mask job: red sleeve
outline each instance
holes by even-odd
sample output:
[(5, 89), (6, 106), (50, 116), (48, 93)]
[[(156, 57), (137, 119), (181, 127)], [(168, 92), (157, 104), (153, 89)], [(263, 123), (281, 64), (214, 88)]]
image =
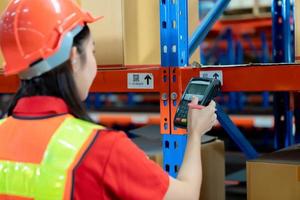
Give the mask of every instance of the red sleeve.
[(104, 173), (104, 182), (105, 192), (114, 199), (147, 200), (161, 200), (165, 195), (167, 191), (169, 184), (169, 177), (167, 173), (163, 171), (161, 167), (148, 158), (143, 151), (138, 148), (124, 133), (115, 143), (111, 151), (109, 159)]

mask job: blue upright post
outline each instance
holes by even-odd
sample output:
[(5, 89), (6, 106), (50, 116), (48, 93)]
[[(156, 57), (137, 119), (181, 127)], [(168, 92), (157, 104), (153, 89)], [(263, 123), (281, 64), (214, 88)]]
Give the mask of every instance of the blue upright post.
[[(235, 57), (236, 59), (235, 64), (244, 64), (244, 49), (240, 41), (239, 41), (237, 42), (236, 43), (236, 48), (235, 55), (236, 53)], [(240, 111), (244, 109), (245, 103), (245, 94), (242, 92), (237, 92), (236, 95), (236, 100), (237, 98), (236, 105), (237, 103), (236, 109)]]
[(94, 96), (94, 94), (93, 93), (89, 93), (87, 99), (85, 100), (85, 104), (87, 109), (91, 109), (92, 101), (92, 96)]
[(244, 62), (244, 50), (242, 45), (240, 41), (239, 40), (236, 44), (236, 64), (243, 64)]
[(202, 47), (200, 50), (200, 58), (201, 62), (203, 65), (207, 65), (208, 63), (208, 58), (207, 60), (208, 56), (208, 55), (204, 53), (204, 51)]
[(262, 50), (262, 54), (260, 60), (261, 63), (266, 63), (270, 62), (269, 46), (268, 44), (267, 37), (265, 32), (262, 32), (261, 35)]
[(258, 52), (254, 44), (252, 39), (249, 34), (245, 34), (244, 36), (243, 34), (243, 39), (248, 43), (252, 52), (253, 56), (254, 57), (258, 58), (259, 57)]
[(101, 99), (101, 95), (103, 94), (99, 93), (95, 93), (95, 104), (94, 102), (95, 109), (100, 109), (102, 105)]
[(268, 108), (270, 105), (269, 98), (270, 100), (270, 93), (268, 92), (263, 92), (262, 96), (263, 100), (262, 105), (263, 108)]
[[(161, 40), (161, 58), (162, 66), (167, 68), (171, 67), (187, 66), (189, 58), (188, 47), (188, 0), (160, 0), (160, 4)], [(174, 135), (171, 133), (163, 135), (163, 146), (164, 164), (164, 168), (171, 176), (176, 177), (179, 169), (182, 163), (187, 141), (187, 135)]]
[(300, 120), (300, 111), (298, 108), (295, 112), (295, 118), (296, 118), (295, 122), (296, 126), (295, 137), (295, 143), (298, 144), (300, 143), (300, 132), (299, 128)]
[[(227, 48), (227, 52), (226, 63), (222, 63), (220, 64), (224, 64), (228, 65), (237, 64), (236, 61), (236, 55), (235, 42), (233, 38), (233, 34), (231, 29), (228, 29), (228, 31), (226, 33)], [(228, 107), (230, 111), (237, 111), (237, 105), (238, 100), (237, 98), (238, 96), (236, 92), (230, 92), (229, 95)]]
[(295, 96), (295, 109), (294, 113), (295, 117), (295, 143), (300, 143), (300, 108), (299, 104), (300, 100), (300, 94), (298, 93), (294, 94)]
[(285, 142), (285, 147), (286, 147), (290, 146), (294, 144), (295, 140), (293, 133), (293, 123), (294, 125), (293, 118), (293, 110), (291, 110), (290, 105), (290, 101), (291, 95), (290, 97), (289, 93), (285, 93), (288, 95), (285, 95), (284, 106), (286, 111), (285, 116), (286, 120), (285, 121), (286, 132), (284, 140)]
[(134, 98), (136, 94), (134, 93), (128, 93), (128, 97), (127, 104), (129, 106), (133, 106), (135, 103)]
[(188, 7), (187, 0), (160, 0), (160, 11), (161, 19), (160, 17), (161, 22), (160, 27), (161, 25), (161, 63), (163, 67), (178, 66), (188, 66), (188, 54), (189, 56), (188, 47)]
[[(283, 62), (290, 63), (294, 62), (294, 46), (293, 25), (291, 22), (292, 16), (292, 12), (293, 8), (290, 3), (290, 0), (273, 0), (272, 12), (273, 16), (273, 29), (272, 33), (273, 37), (273, 61), (278, 63)], [(277, 149), (293, 144), (293, 112), (290, 107), (290, 97), (289, 93), (275, 93), (274, 96), (274, 104), (275, 126), (275, 130), (274, 147)]]
[[(267, 41), (266, 34), (267, 33), (263, 32), (261, 34), (262, 50), (262, 54), (260, 60), (261, 63), (268, 63), (270, 60), (269, 50), (269, 46)], [(262, 104), (263, 108), (268, 108), (270, 105), (269, 99), (270, 97), (270, 93), (268, 92), (263, 92), (262, 96), (263, 100)]]
[[(174, 67), (187, 66), (189, 58), (188, 35), (188, 4), (187, 0), (160, 0), (160, 11), (161, 19), (160, 17), (161, 33), (161, 51), (162, 53), (161, 58), (162, 66), (168, 68), (171, 66)], [(171, 176), (176, 177), (179, 169), (183, 160), (187, 139), (187, 135), (175, 135), (171, 133), (163, 135), (164, 168)], [(243, 136), (229, 118), (224, 113), (220, 107), (218, 109), (218, 118), (228, 133), (246, 154), (248, 158), (257, 158), (257, 153), (251, 145)], [(199, 45), (197, 42), (191, 42), (192, 46)], [(196, 41), (200, 42), (197, 38)]]
[[(266, 34), (265, 32), (262, 32), (261, 35), (262, 49), (262, 53), (260, 61), (262, 63), (266, 63), (270, 62), (269, 46), (267, 41)], [(270, 93), (266, 91), (267, 92), (263, 92), (262, 96), (263, 100), (262, 105), (264, 108), (268, 108), (270, 105), (269, 98), (270, 100)]]

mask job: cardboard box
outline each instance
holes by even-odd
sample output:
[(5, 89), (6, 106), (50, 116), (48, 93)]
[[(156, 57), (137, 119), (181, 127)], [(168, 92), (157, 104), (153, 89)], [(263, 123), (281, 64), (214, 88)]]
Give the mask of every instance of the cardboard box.
[(104, 19), (95, 23), (89, 25), (91, 29), (93, 37), (95, 41), (96, 47), (96, 57), (98, 65), (122, 65), (124, 61), (123, 40), (123, 24), (122, 20), (123, 16), (123, 0), (80, 0), (81, 5), (84, 9), (89, 11), (95, 16), (104, 16)]
[[(188, 3), (189, 23), (189, 35), (190, 39), (196, 29), (200, 24), (201, 23), (199, 19), (199, 0), (188, 0), (189, 5)], [(200, 56), (200, 48), (198, 48), (193, 54), (190, 58), (189, 62), (190, 62), (191, 65), (194, 61), (200, 63), (201, 63)]]
[(124, 27), (124, 65), (140, 65), (144, 64), (148, 65), (155, 64), (160, 64), (160, 28), (159, 7), (159, 0), (142, 1), (140, 0), (128, 0), (124, 2), (124, 21), (123, 19)]
[[(201, 196), (200, 200), (225, 200), (225, 184), (224, 186), (225, 178), (225, 168), (224, 147), (224, 143), (221, 141), (211, 137), (207, 136), (202, 138), (202, 145), (201, 149), (202, 157), (203, 179), (201, 191)], [(158, 163), (161, 167), (163, 162), (162, 157), (161, 138), (159, 126), (147, 126), (130, 132), (137, 136), (133, 140), (140, 148), (144, 150), (149, 157), (151, 159)]]
[(201, 149), (202, 155), (203, 178), (200, 200), (225, 200), (225, 163), (224, 141), (216, 140), (202, 145)]
[(247, 190), (248, 200), (300, 200), (300, 145), (276, 152), (263, 156), (259, 159), (247, 162)]
[[(159, 5), (160, 1), (158, 0), (143, 1), (139, 0), (130, 0), (124, 1), (124, 18), (123, 22), (124, 34), (124, 65), (150, 65), (154, 64), (156, 65), (161, 63), (160, 42), (160, 9)], [(189, 0), (189, 31), (190, 35), (191, 35), (199, 23), (198, 6), (199, 0)], [(193, 56), (190, 60), (191, 62), (195, 61), (200, 62), (200, 50), (197, 50)]]

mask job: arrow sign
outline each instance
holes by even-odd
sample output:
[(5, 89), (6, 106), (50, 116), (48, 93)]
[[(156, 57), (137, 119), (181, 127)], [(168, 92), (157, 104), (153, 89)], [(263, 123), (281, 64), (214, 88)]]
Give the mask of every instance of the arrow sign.
[(152, 80), (151, 76), (148, 74), (145, 78), (146, 81), (147, 79), (147, 85), (151, 84), (150, 83), (150, 80)]
[(219, 79), (219, 74), (216, 73), (212, 76), (216, 79)]
[(223, 72), (221, 71), (200, 71), (200, 77), (206, 78), (217, 79), (221, 81), (221, 82), (223, 86)]
[(128, 73), (127, 76), (127, 88), (130, 89), (154, 89), (154, 82), (155, 78), (152, 73)]

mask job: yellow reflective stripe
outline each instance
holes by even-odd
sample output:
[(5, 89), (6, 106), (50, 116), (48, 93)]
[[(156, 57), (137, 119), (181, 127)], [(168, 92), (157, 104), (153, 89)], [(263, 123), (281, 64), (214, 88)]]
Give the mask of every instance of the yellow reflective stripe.
[(64, 195), (65, 186), (67, 178), (67, 170), (74, 160), (76, 156), (85, 142), (89, 137), (92, 131), (99, 127), (89, 123), (73, 118), (69, 118), (64, 121), (62, 126), (58, 129), (56, 134), (52, 138), (45, 153), (45, 156), (41, 165), (41, 172), (40, 177), (37, 181), (35, 195), (34, 194), (35, 199), (45, 199), (46, 196), (49, 199), (62, 199)]
[(0, 161), (0, 194), (14, 195), (16, 196), (33, 197), (33, 191), (34, 187), (31, 186), (35, 184), (36, 174), (39, 170), (39, 165), (33, 164), (19, 163), (7, 161)]
[(0, 125), (7, 120), (6, 119), (5, 117), (4, 119), (0, 119)]
[(89, 138), (93, 130), (98, 129), (103, 129), (103, 127), (70, 117), (65, 120), (57, 130), (51, 139), (44, 154), (43, 160), (40, 165), (4, 161), (0, 161), (0, 194), (5, 194), (10, 195), (21, 196), (29, 198), (33, 198), (36, 200), (50, 200), (63, 199), (66, 183), (68, 176), (67, 172), (84, 144)]

